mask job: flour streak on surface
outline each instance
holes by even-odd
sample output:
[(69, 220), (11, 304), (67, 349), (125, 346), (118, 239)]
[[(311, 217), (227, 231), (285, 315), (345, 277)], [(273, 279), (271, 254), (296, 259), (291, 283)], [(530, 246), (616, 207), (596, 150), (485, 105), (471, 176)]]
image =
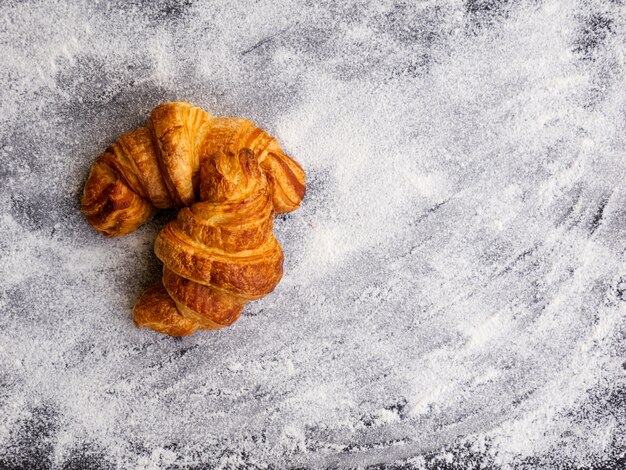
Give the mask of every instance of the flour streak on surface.
[[(436, 0), (416, 2), (170, 2), (3, 2), (0, 47), (4, 63), (0, 71), (0, 208), (0, 468), (349, 468), (381, 465), (390, 468), (621, 468), (626, 454), (626, 166), (625, 9), (621, 1), (555, 1)], [(87, 225), (77, 205), (91, 162), (115, 137), (143, 123), (156, 103), (184, 98), (220, 116), (245, 116), (274, 134), (308, 173), (308, 191), (301, 210), (276, 219), (276, 231), (286, 254), (284, 279), (272, 295), (248, 305), (240, 321), (226, 330), (176, 339), (132, 327), (131, 308), (145, 287), (160, 278), (160, 265), (151, 251), (156, 233), (175, 213), (165, 211), (133, 235), (105, 240)]]

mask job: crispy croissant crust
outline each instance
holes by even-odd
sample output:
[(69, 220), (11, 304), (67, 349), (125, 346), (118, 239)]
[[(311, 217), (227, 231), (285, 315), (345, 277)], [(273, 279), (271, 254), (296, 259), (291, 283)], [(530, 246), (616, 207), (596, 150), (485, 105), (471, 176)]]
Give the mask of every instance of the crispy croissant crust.
[(236, 118), (215, 118), (203, 110), (186, 102), (164, 103), (154, 109), (147, 125), (122, 136), (101, 155), (92, 166), (83, 194), (82, 209), (90, 224), (106, 237), (119, 236), (131, 232), (144, 223), (158, 208), (182, 207), (177, 218), (161, 230), (155, 243), (155, 254), (164, 263), (163, 284), (147, 289), (134, 308), (135, 325), (177, 336), (190, 334), (199, 329), (215, 329), (230, 325), (239, 317), (246, 302), (260, 298), (273, 290), (282, 277), (283, 252), (273, 234), (273, 214), (291, 211), (299, 206), (305, 191), (305, 175), (301, 167), (282, 152), (276, 140), (247, 120)]

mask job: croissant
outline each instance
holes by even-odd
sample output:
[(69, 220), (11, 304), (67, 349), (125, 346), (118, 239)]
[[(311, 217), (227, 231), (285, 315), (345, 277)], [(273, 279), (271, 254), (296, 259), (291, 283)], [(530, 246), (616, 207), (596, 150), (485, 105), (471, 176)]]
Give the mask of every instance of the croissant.
[(163, 103), (154, 109), (146, 125), (122, 136), (94, 161), (85, 185), (81, 205), (88, 222), (103, 235), (111, 237), (127, 234), (141, 226), (157, 209), (181, 207), (176, 218), (160, 231), (155, 242), (155, 254), (164, 263), (162, 283), (147, 289), (134, 307), (134, 324), (139, 327), (145, 327), (174, 336), (188, 335), (199, 329), (216, 329), (231, 325), (238, 319), (246, 303), (264, 296), (274, 289), (282, 277), (283, 253), (273, 233), (274, 215), (298, 209), (305, 192), (305, 173), (295, 161), (283, 153), (276, 139), (243, 118), (216, 118), (200, 108), (184, 102)]

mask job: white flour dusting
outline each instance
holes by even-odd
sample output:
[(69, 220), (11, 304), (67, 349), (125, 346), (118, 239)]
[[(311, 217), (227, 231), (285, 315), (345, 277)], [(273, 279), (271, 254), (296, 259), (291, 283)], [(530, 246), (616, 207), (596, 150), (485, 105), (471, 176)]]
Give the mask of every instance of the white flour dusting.
[[(0, 460), (1, 468), (354, 468), (380, 464), (405, 468), (620, 468), (626, 457), (626, 160), (625, 15), (623, 2), (592, 0), (365, 2), (187, 2), (6, 2), (1, 4), (0, 171)], [(143, 123), (156, 103), (185, 98), (219, 116), (246, 116), (279, 137), (286, 151), (306, 168), (309, 187), (302, 208), (275, 221), (286, 257), (284, 278), (273, 294), (249, 305), (232, 328), (175, 339), (132, 327), (130, 310), (145, 287), (160, 278), (160, 266), (151, 251), (156, 233), (174, 214), (166, 212), (132, 235), (110, 241), (98, 235), (80, 215), (78, 200), (91, 162), (117, 136)]]

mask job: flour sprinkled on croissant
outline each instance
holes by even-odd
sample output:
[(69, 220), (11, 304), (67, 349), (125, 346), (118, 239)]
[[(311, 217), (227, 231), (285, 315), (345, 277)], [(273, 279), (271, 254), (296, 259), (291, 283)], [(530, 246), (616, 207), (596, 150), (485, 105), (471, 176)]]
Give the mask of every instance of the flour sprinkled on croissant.
[(84, 189), (82, 208), (90, 224), (103, 235), (111, 237), (127, 234), (140, 226), (159, 208), (182, 207), (176, 220), (169, 223), (157, 236), (155, 252), (164, 265), (163, 284), (147, 289), (134, 308), (134, 324), (172, 335), (187, 335), (199, 329), (218, 329), (236, 322), (246, 302), (262, 297), (274, 289), (282, 277), (283, 252), (273, 233), (273, 215), (297, 209), (305, 193), (305, 173), (298, 164), (283, 153), (277, 141), (248, 120), (236, 118), (215, 118), (203, 110), (186, 102), (164, 103), (154, 109), (147, 125), (122, 136), (101, 155), (93, 165)]

